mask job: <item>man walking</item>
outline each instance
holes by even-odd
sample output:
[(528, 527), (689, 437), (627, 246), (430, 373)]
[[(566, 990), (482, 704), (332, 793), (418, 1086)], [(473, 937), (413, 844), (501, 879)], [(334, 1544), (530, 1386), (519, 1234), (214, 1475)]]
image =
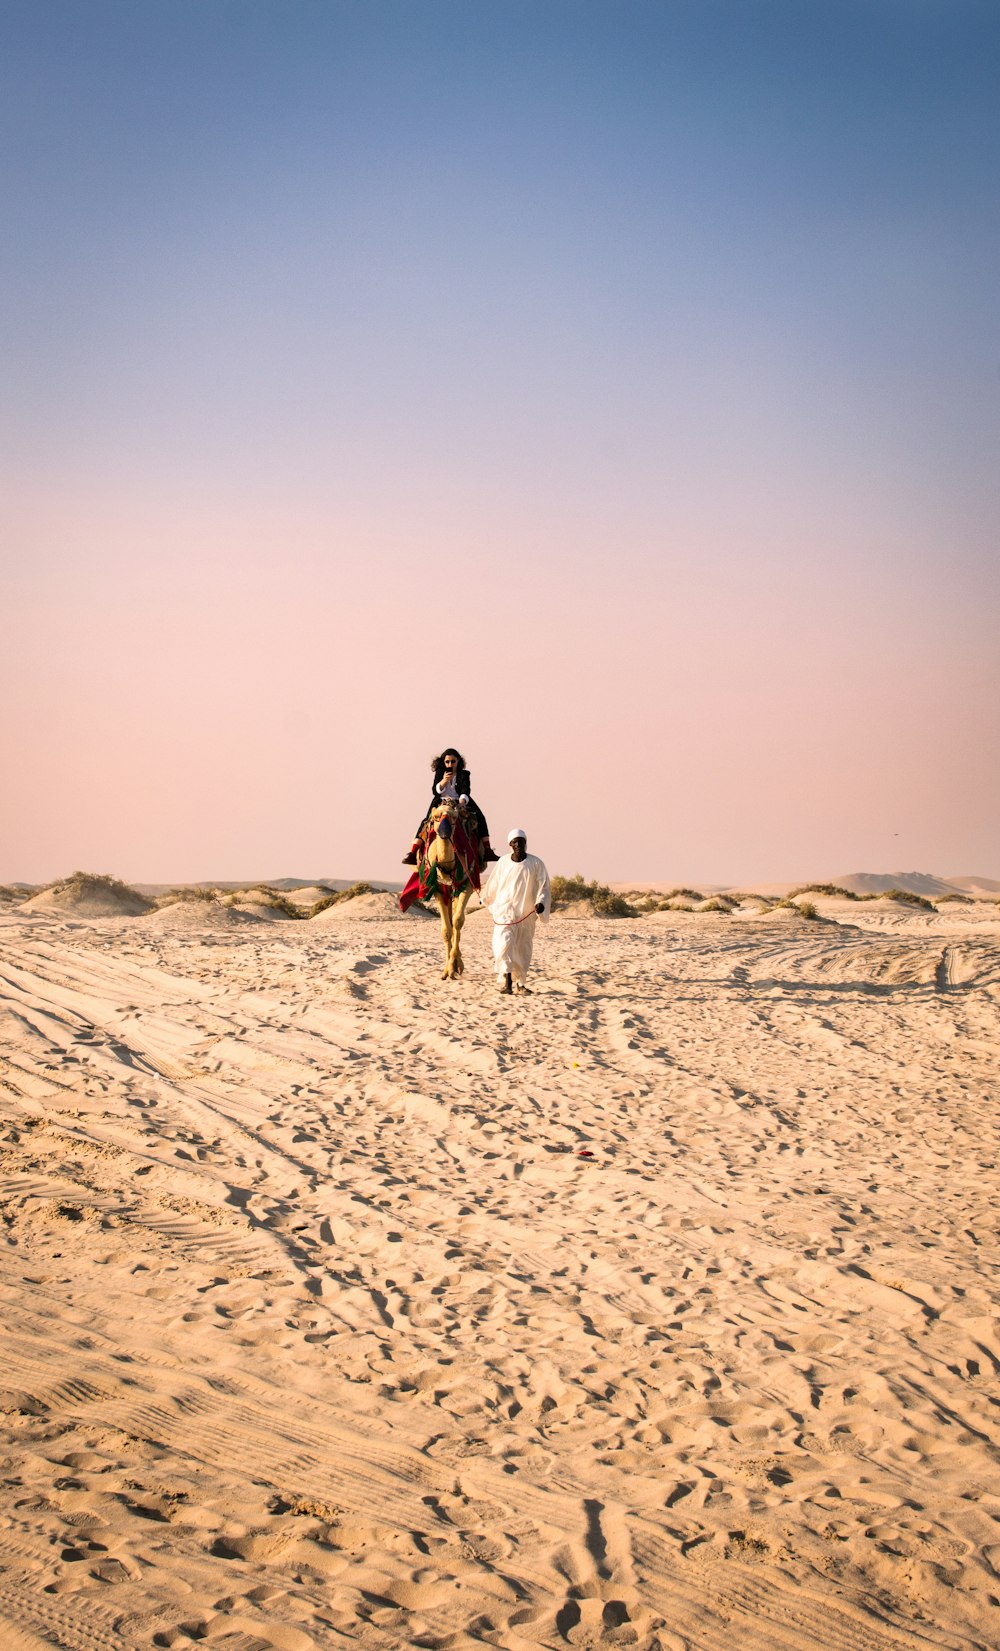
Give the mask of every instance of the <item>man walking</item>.
[(493, 952), (501, 992), (510, 996), (515, 981), (520, 992), (530, 991), (525, 982), (532, 954), (534, 932), (538, 916), (548, 918), (551, 902), (549, 873), (541, 859), (527, 853), (526, 833), (518, 827), (509, 834), (510, 853), (493, 865), (483, 883), (480, 893), (481, 902), (493, 916)]

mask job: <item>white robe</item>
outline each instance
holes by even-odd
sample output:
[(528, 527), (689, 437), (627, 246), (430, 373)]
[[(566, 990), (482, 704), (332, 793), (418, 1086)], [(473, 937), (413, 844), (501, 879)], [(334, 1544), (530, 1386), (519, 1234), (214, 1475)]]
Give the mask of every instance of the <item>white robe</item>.
[(523, 982), (531, 961), (534, 933), (537, 920), (536, 905), (544, 904), (544, 916), (547, 921), (551, 904), (549, 875), (543, 862), (536, 856), (527, 853), (523, 861), (517, 863), (507, 854), (493, 865), (482, 886), (480, 898), (489, 911), (494, 923), (492, 940), (496, 974), (501, 977), (509, 973), (516, 981)]

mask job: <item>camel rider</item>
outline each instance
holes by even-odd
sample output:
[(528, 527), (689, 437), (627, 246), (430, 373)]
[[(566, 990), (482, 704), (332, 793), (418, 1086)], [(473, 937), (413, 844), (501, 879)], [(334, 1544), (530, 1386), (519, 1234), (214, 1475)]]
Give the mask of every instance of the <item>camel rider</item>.
[(442, 801), (454, 801), (465, 804), (471, 814), (471, 821), (478, 840), (480, 867), (499, 858), (490, 845), (488, 825), (482, 812), (471, 797), (471, 777), (462, 755), (454, 748), (446, 748), (441, 754), (432, 759), (433, 787), (430, 803), (407, 855), (403, 857), (403, 864), (416, 865), (421, 845), (426, 842), (426, 834), (430, 813)]

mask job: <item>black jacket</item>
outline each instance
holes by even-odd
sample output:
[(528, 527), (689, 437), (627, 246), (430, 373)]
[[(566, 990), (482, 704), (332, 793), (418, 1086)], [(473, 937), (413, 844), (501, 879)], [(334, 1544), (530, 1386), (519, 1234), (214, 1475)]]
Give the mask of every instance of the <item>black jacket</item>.
[[(457, 794), (472, 796), (470, 771), (465, 768), (461, 768), (456, 771), (455, 781)], [(434, 767), (432, 793), (432, 803), (436, 803), (439, 799), (435, 788), (445, 777), (444, 759), (439, 758)]]
[[(469, 796), (473, 813), (477, 820), (479, 836), (489, 838), (489, 828), (480, 808), (472, 799), (471, 780), (470, 770), (461, 767), (456, 773), (455, 780), (457, 795)], [(445, 777), (444, 762), (441, 760), (434, 765), (434, 775), (431, 799), (424, 820), (428, 818), (431, 811), (441, 800), (436, 791), (437, 784)]]

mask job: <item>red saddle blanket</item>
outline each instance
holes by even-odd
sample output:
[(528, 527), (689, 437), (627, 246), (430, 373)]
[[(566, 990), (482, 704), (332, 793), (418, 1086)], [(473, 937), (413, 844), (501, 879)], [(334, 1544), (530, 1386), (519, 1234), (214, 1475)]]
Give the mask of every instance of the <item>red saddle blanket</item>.
[(426, 840), (422, 842), (417, 865), (399, 896), (398, 904), (401, 911), (405, 912), (418, 900), (425, 900), (440, 893), (449, 901), (453, 892), (459, 893), (468, 888), (480, 889), (478, 844), (461, 823), (455, 822), (452, 839), (456, 853), (456, 864), (451, 882), (439, 881), (438, 868), (428, 861), (428, 851), (436, 833), (432, 826), (428, 826)]

